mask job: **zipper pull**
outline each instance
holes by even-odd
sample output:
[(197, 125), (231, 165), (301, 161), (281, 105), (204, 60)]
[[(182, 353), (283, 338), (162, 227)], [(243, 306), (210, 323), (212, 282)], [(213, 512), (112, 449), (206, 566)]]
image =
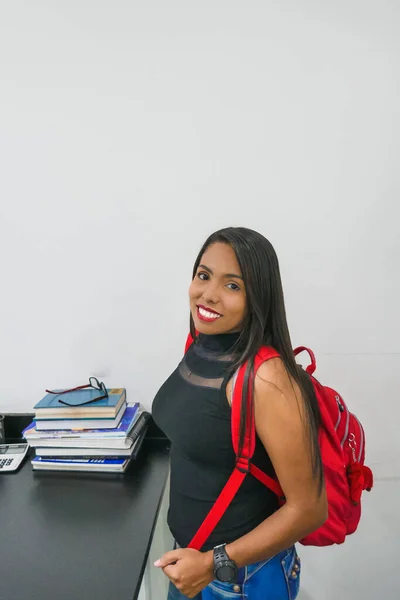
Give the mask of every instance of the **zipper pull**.
[(344, 412), (345, 408), (341, 402), (340, 403), (340, 398), (337, 394), (335, 397), (335, 398), (337, 402), (339, 410), (341, 411), (339, 412)]

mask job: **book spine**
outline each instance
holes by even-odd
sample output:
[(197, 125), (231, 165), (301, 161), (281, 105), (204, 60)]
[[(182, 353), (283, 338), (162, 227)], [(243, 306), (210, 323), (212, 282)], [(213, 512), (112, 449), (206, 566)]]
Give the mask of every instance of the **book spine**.
[(147, 411), (143, 411), (136, 422), (127, 436), (133, 443), (137, 440), (148, 423), (151, 418), (151, 414)]
[(136, 460), (136, 458), (137, 458), (143, 442), (145, 438), (147, 429), (147, 427), (145, 427), (137, 440), (133, 451), (130, 457), (131, 460)]

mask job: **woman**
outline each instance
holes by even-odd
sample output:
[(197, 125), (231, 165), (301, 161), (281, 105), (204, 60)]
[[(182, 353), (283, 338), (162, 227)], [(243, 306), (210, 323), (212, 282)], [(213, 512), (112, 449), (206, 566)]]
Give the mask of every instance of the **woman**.
[[(168, 523), (177, 546), (154, 563), (170, 578), (169, 600), (229, 598), (246, 598), (250, 600), (295, 600), (299, 586), (300, 564), (294, 544), (323, 524), (327, 517), (327, 505), (318, 440), (320, 417), (317, 400), (307, 374), (295, 363), (286, 318), (278, 261), (272, 245), (260, 233), (244, 228), (227, 228), (216, 232), (207, 239), (196, 260), (190, 290), (191, 332), (195, 340), (178, 367), (160, 389), (153, 403), (153, 418), (171, 441), (171, 484)], [(286, 497), (285, 505), (279, 507), (276, 496), (249, 474), (228, 509), (200, 552), (187, 547), (220, 493), (235, 466), (235, 455), (232, 448), (230, 424), (230, 406), (233, 376), (239, 366), (248, 360), (248, 377), (254, 377), (253, 398), (257, 440), (253, 462), (266, 473), (277, 477)], [(281, 356), (263, 363), (256, 374), (252, 373), (253, 358), (261, 346), (272, 346)], [(220, 559), (220, 551), (232, 567), (234, 576), (216, 578), (216, 561)]]

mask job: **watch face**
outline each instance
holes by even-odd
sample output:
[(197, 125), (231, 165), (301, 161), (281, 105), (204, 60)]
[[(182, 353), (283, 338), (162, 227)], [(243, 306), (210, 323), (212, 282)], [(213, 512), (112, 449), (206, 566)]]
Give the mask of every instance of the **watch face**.
[(235, 570), (232, 566), (228, 565), (224, 565), (220, 567), (219, 567), (217, 571), (217, 577), (220, 581), (224, 582), (228, 582), (232, 580), (235, 576)]

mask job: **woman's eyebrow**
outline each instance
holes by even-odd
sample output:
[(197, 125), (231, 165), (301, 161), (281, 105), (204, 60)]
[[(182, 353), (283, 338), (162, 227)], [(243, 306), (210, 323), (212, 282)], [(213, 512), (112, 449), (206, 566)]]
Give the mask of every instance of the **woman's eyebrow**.
[[(224, 274), (224, 278), (236, 278), (242, 280), (243, 280), (243, 277), (239, 275), (230, 273), (226, 273), (228, 274)], [(212, 275), (213, 275), (213, 271), (208, 267), (205, 265), (201, 264), (197, 267), (203, 269), (210, 273)]]

